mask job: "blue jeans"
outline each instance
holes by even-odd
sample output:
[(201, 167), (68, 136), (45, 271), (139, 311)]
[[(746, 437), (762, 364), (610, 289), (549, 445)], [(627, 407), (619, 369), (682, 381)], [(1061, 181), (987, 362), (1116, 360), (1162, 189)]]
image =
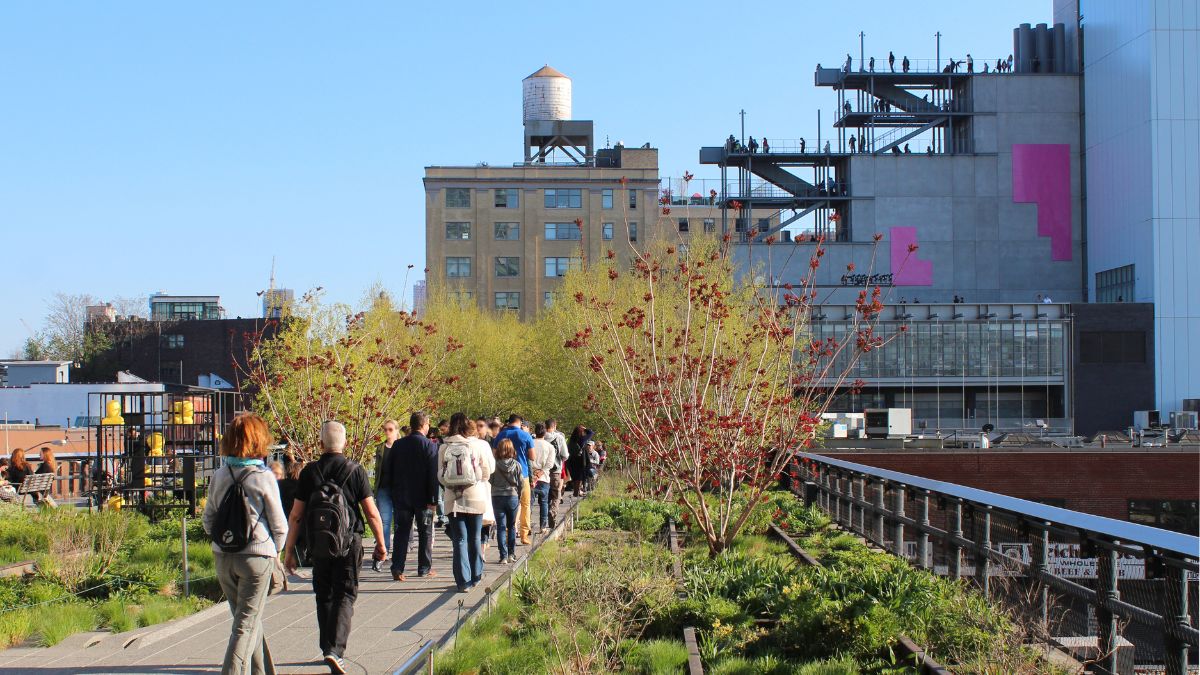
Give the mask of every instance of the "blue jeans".
[(453, 562), (452, 567), (455, 580), (459, 589), (464, 590), (476, 584), (481, 580), (483, 572), (483, 561), (481, 551), (481, 542), (482, 514), (450, 514), (448, 528), (453, 548)]
[(549, 497), (550, 487), (549, 482), (538, 482), (533, 490), (533, 494), (537, 501), (539, 510), (539, 529), (546, 529), (549, 523), (550, 501)]
[(519, 507), (519, 498), (515, 495), (509, 496), (496, 496), (492, 497), (495, 520), (495, 531), (501, 562), (511, 555), (515, 555), (516, 537), (516, 525), (517, 511)]
[(384, 542), (390, 556), (393, 545), (393, 504), (389, 490), (385, 489), (377, 492), (375, 499), (382, 522), (384, 537)]

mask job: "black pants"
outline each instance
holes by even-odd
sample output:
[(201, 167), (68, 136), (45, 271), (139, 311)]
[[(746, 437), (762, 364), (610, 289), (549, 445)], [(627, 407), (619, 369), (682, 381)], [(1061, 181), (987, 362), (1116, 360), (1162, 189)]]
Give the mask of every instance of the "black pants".
[(316, 599), (319, 634), (319, 644), (322, 654), (344, 655), (350, 630), (354, 604), (357, 598), (360, 570), (364, 553), (360, 540), (356, 538), (349, 554), (341, 558), (313, 561), (312, 585)]
[(415, 520), (418, 535), (417, 574), (423, 575), (429, 572), (432, 566), (432, 553), (431, 549), (433, 529), (432, 525), (433, 513), (425, 508), (415, 510), (405, 504), (393, 503), (394, 532), (391, 571), (395, 574), (404, 574), (411, 530)]

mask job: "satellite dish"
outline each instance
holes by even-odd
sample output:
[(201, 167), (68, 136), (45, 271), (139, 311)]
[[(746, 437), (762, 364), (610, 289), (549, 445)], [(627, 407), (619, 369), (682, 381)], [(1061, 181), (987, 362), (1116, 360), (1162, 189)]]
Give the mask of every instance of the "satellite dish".
[(993, 424), (987, 423), (982, 426), (982, 431), (986, 433), (992, 432), (995, 428)]

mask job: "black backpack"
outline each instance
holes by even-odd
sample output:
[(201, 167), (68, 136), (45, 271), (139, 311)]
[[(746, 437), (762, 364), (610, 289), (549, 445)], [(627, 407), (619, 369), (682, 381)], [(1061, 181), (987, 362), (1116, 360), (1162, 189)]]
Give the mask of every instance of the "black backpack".
[(337, 477), (327, 479), (318, 464), (318, 486), (306, 502), (306, 536), (309, 558), (324, 561), (340, 558), (349, 554), (353, 541), (351, 509), (357, 507), (349, 502), (344, 491), (344, 483), (358, 466), (346, 459)]
[(213, 540), (223, 552), (230, 553), (239, 552), (249, 544), (251, 527), (246, 497), (242, 483), (250, 471), (244, 471), (240, 479), (236, 477), (231, 466), (227, 467), (233, 480), (232, 484), (226, 491), (218, 508), (212, 530)]

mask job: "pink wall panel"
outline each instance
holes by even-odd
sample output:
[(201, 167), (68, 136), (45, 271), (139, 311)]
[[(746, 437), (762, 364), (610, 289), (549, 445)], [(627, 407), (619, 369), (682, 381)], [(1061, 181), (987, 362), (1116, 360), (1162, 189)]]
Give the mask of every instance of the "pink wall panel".
[(1012, 185), (1013, 201), (1019, 203), (1035, 203), (1037, 207), (1038, 234), (1051, 239), (1051, 259), (1055, 261), (1072, 260), (1072, 248), (1071, 244), (1072, 226), (1070, 159), (1070, 146), (1066, 144), (1013, 144), (1012, 149)]

